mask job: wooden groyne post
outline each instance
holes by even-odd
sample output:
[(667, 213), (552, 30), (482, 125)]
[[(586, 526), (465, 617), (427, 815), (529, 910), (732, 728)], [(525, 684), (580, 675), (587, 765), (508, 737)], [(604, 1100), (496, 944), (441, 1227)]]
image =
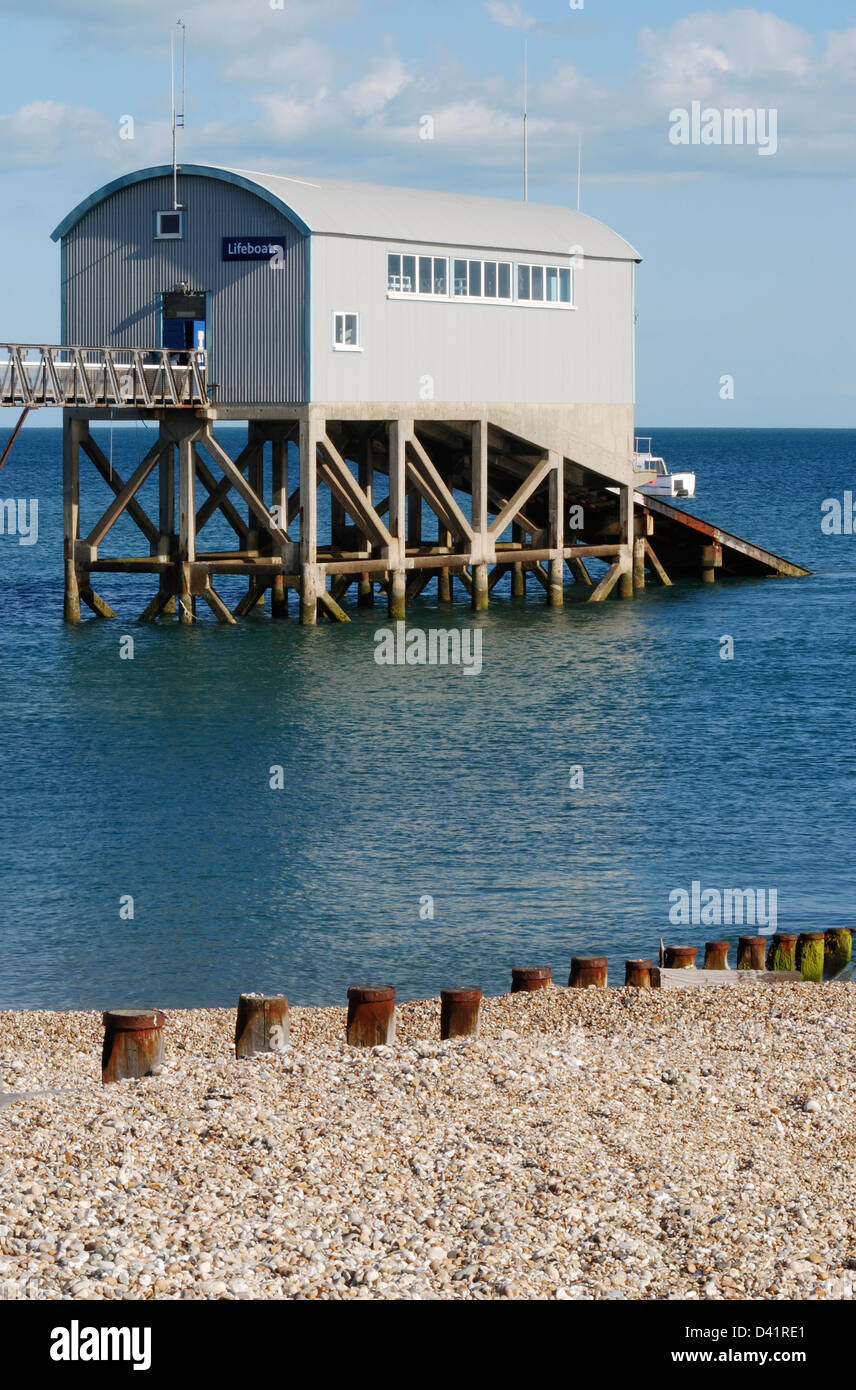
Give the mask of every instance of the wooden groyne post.
[(578, 988), (607, 987), (607, 958), (603, 956), (578, 956), (572, 958), (568, 985), (572, 988)]
[(288, 999), (283, 996), (267, 996), (257, 993), (248, 993), (240, 995), (237, 1008), (235, 1036), (235, 1050), (237, 1058), (247, 1058), (258, 1054), (281, 1051), (289, 1039)]
[(642, 958), (626, 959), (625, 966), (625, 985), (640, 988), (652, 988), (651, 972), (654, 964), (651, 959)]
[(108, 1084), (123, 1080), (144, 1077), (163, 1064), (164, 1052), (163, 1026), (166, 1016), (159, 1010), (117, 1009), (104, 1012), (102, 1016), (105, 1029), (102, 1052), (102, 1084)]
[(705, 946), (704, 970), (724, 970), (729, 969), (728, 960), (728, 953), (730, 944), (728, 940), (706, 941)]
[(547, 967), (513, 967), (511, 973), (512, 978), (511, 985), (511, 993), (522, 992), (532, 992), (544, 988), (551, 983), (552, 975), (551, 969)]
[(347, 1042), (354, 1047), (369, 1047), (392, 1044), (395, 1039), (395, 989), (391, 986), (351, 986), (348, 990)]
[(445, 1040), (462, 1036), (478, 1036), (482, 990), (476, 987), (441, 989), (441, 1039)]
[(802, 974), (804, 980), (818, 982), (822, 980), (824, 967), (825, 939), (823, 932), (806, 932), (799, 935), (796, 948), (796, 967)]
[(746, 935), (738, 937), (737, 970), (764, 970), (767, 940), (764, 936), (753, 936)]
[(697, 948), (689, 945), (666, 945), (665, 950), (665, 968), (695, 968)]
[(852, 935), (849, 929), (837, 928), (824, 931), (824, 971), (830, 978), (836, 975), (850, 962), (852, 954)]
[(777, 933), (772, 936), (767, 952), (766, 969), (773, 971), (794, 970), (797, 939), (797, 933)]

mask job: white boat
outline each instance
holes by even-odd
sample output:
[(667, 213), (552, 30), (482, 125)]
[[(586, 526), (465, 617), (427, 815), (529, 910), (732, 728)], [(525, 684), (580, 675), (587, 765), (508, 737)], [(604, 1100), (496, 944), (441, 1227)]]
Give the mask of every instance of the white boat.
[(639, 485), (635, 490), (640, 493), (657, 496), (694, 498), (695, 493), (696, 475), (690, 472), (669, 473), (663, 458), (653, 454), (651, 446), (651, 437), (637, 437), (634, 446), (633, 465), (634, 471), (655, 473), (655, 478)]

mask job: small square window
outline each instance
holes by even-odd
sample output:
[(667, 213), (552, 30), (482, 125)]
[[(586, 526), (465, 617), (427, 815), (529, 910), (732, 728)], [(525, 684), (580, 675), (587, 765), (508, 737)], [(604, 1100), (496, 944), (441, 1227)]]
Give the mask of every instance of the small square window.
[(560, 302), (567, 303), (571, 303), (571, 272), (570, 268), (559, 268), (559, 294)]
[(419, 294), (428, 295), (432, 293), (432, 257), (419, 256)]
[(530, 298), (530, 266), (522, 264), (518, 266), (518, 285), (517, 296), (519, 300), (524, 300), (528, 301)]
[(546, 299), (550, 302), (558, 302), (559, 295), (558, 290), (558, 268), (553, 266), (549, 266), (545, 268), (546, 278)]
[(469, 263), (469, 296), (481, 297), (482, 293), (482, 261), (471, 260)]
[(416, 256), (403, 255), (402, 260), (402, 283), (401, 287), (403, 291), (411, 293), (416, 292)]
[(401, 256), (398, 254), (388, 254), (388, 291), (398, 292), (402, 290), (401, 277)]
[(495, 298), (497, 295), (497, 267), (495, 262), (484, 262), (484, 297)]
[(446, 258), (439, 258), (435, 257), (433, 261), (434, 287), (434, 293), (440, 295), (446, 295), (448, 291), (447, 280), (447, 262)]
[(173, 211), (160, 211), (155, 214), (155, 239), (182, 239), (184, 230), (184, 213), (178, 209)]
[(511, 298), (511, 267), (510, 263), (499, 263), (498, 272), (498, 297), (506, 300)]
[(467, 293), (467, 260), (457, 259), (454, 262), (454, 294), (465, 296)]
[(337, 312), (333, 314), (333, 347), (337, 350), (348, 350), (357, 351), (361, 349), (359, 315), (355, 313)]
[(542, 301), (544, 297), (544, 270), (542, 266), (532, 266), (532, 299), (538, 301)]

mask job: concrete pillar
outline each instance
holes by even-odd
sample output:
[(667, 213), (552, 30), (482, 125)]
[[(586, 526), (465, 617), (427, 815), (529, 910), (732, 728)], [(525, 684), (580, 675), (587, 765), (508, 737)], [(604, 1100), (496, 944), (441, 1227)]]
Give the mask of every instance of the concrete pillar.
[(406, 555), (406, 445), (412, 431), (412, 420), (393, 420), (388, 426), (389, 450), (389, 520), (388, 529), (393, 541), (389, 572), (388, 615), (391, 620), (403, 620), (405, 616), (405, 577), (404, 562)]
[(300, 625), (315, 625), (317, 621), (317, 453), (319, 433), (324, 424), (313, 417), (300, 419), (299, 432), (300, 475), (300, 536), (299, 551), (301, 580), (300, 603)]
[(70, 622), (79, 622), (81, 616), (79, 586), (75, 555), (75, 549), (79, 536), (79, 472), (80, 438), (85, 422), (70, 419), (66, 411), (63, 421), (63, 510), (65, 579), (64, 618)]
[[(487, 505), (488, 463), (487, 452), (488, 432), (486, 420), (473, 421), (472, 431), (471, 470), (473, 548), (479, 556), (484, 555), (487, 542)], [(485, 611), (489, 604), (488, 571), (487, 563), (480, 560), (472, 566), (471, 604), (474, 611)]]
[(633, 598), (633, 566), (634, 520), (633, 493), (632, 487), (620, 486), (619, 491), (619, 506), (620, 536), (622, 548), (622, 569), (619, 579), (618, 591), (621, 598)]
[(549, 480), (549, 522), (550, 546), (559, 552), (549, 563), (549, 573), (548, 606), (560, 608), (563, 604), (564, 576), (564, 459), (560, 454), (551, 452), (549, 456), (552, 464)]
[[(272, 510), (281, 530), (287, 534), (288, 526), (288, 437), (282, 433), (272, 438)], [(288, 597), (283, 573), (281, 570), (274, 578), (271, 589), (271, 615), (273, 619), (284, 619), (288, 617)]]
[(179, 463), (179, 540), (178, 551), (179, 573), (179, 619), (182, 624), (191, 624), (194, 620), (194, 605), (191, 593), (191, 567), (196, 558), (195, 452), (192, 433), (184, 426), (178, 441)]
[(390, 585), (388, 599), (388, 615), (391, 620), (404, 620), (406, 613), (406, 572), (400, 568), (390, 571)]

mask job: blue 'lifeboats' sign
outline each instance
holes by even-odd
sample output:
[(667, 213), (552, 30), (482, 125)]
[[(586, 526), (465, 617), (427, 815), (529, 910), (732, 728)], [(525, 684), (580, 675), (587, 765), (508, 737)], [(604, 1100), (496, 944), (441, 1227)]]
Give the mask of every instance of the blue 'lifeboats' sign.
[(254, 261), (271, 260), (277, 253), (281, 259), (284, 254), (284, 243), (282, 237), (244, 236), (236, 236), (222, 238), (222, 257), (223, 261), (246, 260)]

